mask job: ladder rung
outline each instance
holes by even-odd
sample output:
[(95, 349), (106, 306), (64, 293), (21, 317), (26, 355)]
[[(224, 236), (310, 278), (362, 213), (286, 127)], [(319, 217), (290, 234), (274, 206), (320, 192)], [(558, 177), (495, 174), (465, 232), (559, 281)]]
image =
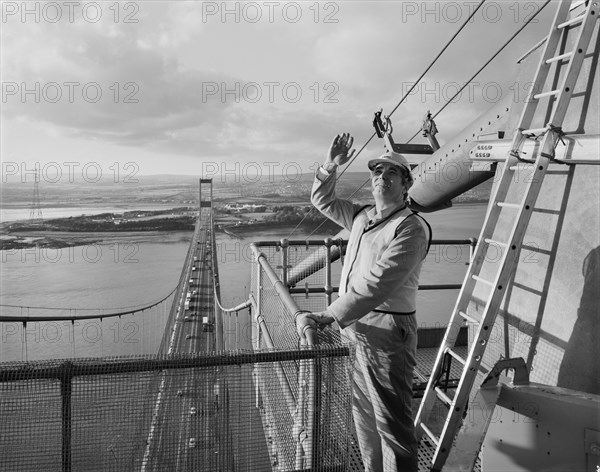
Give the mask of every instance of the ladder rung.
[(546, 64), (551, 64), (549, 63), (557, 62), (564, 59), (571, 57), (573, 54), (572, 52), (568, 52), (568, 53), (563, 54), (546, 60)]
[(448, 406), (451, 406), (452, 404), (452, 399), (445, 394), (439, 387), (435, 387), (435, 390), (438, 396), (438, 398)]
[(497, 204), (499, 207), (503, 207), (516, 209), (520, 208), (520, 204), (515, 203), (501, 202), (497, 202)]
[[(538, 99), (543, 98), (549, 96), (554, 96), (558, 95), (560, 91), (557, 89), (558, 90), (547, 91), (549, 92), (544, 92), (537, 94), (536, 94), (532, 97), (537, 100)], [(545, 132), (545, 127), (544, 130)]]
[(546, 249), (540, 248), (538, 247), (525, 244), (522, 244), (521, 247), (522, 251), (524, 249), (533, 252), (535, 252), (546, 255), (551, 256), (554, 254), (553, 251)]
[(461, 311), (458, 311), (459, 315), (463, 317), (466, 321), (475, 324), (479, 324), (479, 321), (475, 319), (469, 315)]
[(439, 444), (439, 438), (432, 433), (429, 429), (424, 423), (420, 423), (420, 426), (427, 435), (437, 447)]
[(584, 18), (585, 14), (584, 14), (577, 16), (558, 25), (557, 28), (560, 29), (564, 28), (571, 25), (582, 22)]
[(477, 281), (493, 287), (495, 284), (492, 282), (488, 280), (482, 278), (476, 275), (472, 275), (472, 278)]
[(494, 240), (489, 238), (485, 238), (484, 241), (489, 244), (496, 245), (502, 247), (506, 247), (509, 246), (505, 243)]
[[(546, 132), (547, 130), (547, 128), (538, 128), (536, 129), (526, 129), (521, 131), (521, 134), (526, 135), (540, 135)], [(533, 97), (537, 97), (537, 95)]]
[(536, 162), (532, 161), (523, 161), (525, 162), (520, 162), (519, 164), (512, 166), (509, 167), (509, 170), (514, 171), (519, 170), (519, 165), (524, 166), (530, 166)]
[(537, 296), (543, 296), (545, 292), (526, 286), (526, 285), (515, 282), (513, 282), (513, 287), (515, 287), (533, 294)]
[(449, 354), (458, 361), (464, 365), (466, 365), (466, 360), (459, 355), (451, 349), (449, 348), (448, 348), (444, 351)]

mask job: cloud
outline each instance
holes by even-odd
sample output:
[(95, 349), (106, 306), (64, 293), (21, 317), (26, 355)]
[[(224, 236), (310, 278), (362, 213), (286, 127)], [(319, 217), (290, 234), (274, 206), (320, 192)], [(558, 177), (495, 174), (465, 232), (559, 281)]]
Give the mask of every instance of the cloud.
[[(114, 21), (114, 11), (105, 3), (102, 21), (91, 23), (80, 20), (64, 23), (10, 21), (3, 25), (3, 119), (42, 124), (62, 139), (88, 140), (154, 153), (195, 157), (250, 159), (284, 158), (320, 160), (333, 135), (342, 131), (353, 132), (361, 145), (372, 133), (373, 112), (382, 107), (388, 114), (461, 23), (453, 22), (447, 4), (437, 4), (438, 13), (421, 16), (429, 2), (339, 2), (333, 23), (325, 23), (325, 4), (320, 4), (318, 21), (306, 2), (301, 22), (283, 21), (276, 10), (274, 22), (224, 22), (218, 15), (205, 22), (200, 2), (143, 2), (135, 13), (136, 23), (125, 23), (124, 4), (119, 4), (120, 21)], [(418, 129), (426, 110), (437, 111), (451, 94), (503, 41), (508, 27), (512, 32), (519, 26), (510, 16), (516, 9), (505, 8), (502, 22), (494, 23), (481, 18), (469, 26), (392, 118), (399, 136), (411, 135)], [(510, 50), (494, 63), (493, 71), (481, 77), (475, 102), (466, 95), (439, 118), (438, 126), (448, 134), (456, 131), (491, 104), (481, 97), (485, 83), (498, 80), (505, 94), (516, 49)], [(530, 45), (541, 36), (538, 27), (525, 35)], [(300, 91), (302, 97), (296, 101), (294, 93)], [(462, 3), (464, 16), (468, 2)]]
[(169, 48), (151, 44), (143, 39), (144, 34), (133, 34), (124, 28), (115, 32), (113, 26), (89, 28), (69, 24), (74, 31), (58, 30), (47, 24), (26, 25), (30, 34), (16, 38), (12, 35), (2, 91), (7, 92), (3, 112), (5, 118), (17, 118), (48, 123), (60, 127), (74, 136), (87, 136), (121, 144), (152, 146), (155, 141), (167, 141), (183, 130), (221, 119), (229, 107), (228, 103), (206, 93), (206, 84), (236, 82), (232, 77), (204, 70), (183, 68), (175, 55), (168, 54), (172, 45), (183, 40), (155, 39), (154, 43), (169, 42)]

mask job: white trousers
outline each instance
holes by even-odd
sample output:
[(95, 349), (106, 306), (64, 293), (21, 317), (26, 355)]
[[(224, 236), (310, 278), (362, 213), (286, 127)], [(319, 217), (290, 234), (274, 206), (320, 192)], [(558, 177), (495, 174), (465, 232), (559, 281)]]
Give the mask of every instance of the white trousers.
[(417, 327), (415, 315), (395, 315), (371, 312), (352, 326), (341, 331), (343, 341), (356, 343), (356, 356), (353, 383), (353, 415), (363, 462), (366, 472), (417, 472), (417, 447), (412, 414), (412, 393), (413, 373), (416, 363)]

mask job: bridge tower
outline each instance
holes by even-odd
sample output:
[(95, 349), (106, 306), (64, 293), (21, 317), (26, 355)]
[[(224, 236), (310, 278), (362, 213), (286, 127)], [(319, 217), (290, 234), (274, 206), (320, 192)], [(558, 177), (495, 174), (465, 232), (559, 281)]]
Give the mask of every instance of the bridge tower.
[[(212, 179), (207, 179), (199, 178), (199, 214), (201, 218), (202, 208), (206, 207), (208, 208), (212, 208), (213, 190)], [(205, 185), (203, 193), (203, 184)], [(205, 187), (208, 185), (208, 188)]]
[(30, 220), (39, 219), (43, 218), (41, 207), (39, 191), (39, 174), (36, 168), (34, 180), (34, 184), (33, 197), (29, 216)]

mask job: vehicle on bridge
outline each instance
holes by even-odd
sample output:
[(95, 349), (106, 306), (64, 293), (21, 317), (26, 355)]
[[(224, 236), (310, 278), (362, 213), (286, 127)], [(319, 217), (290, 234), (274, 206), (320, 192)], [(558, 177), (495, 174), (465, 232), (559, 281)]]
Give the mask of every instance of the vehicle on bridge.
[(208, 316), (204, 316), (203, 319), (203, 331), (206, 332), (213, 332), (214, 330), (214, 324), (209, 321), (209, 317)]

